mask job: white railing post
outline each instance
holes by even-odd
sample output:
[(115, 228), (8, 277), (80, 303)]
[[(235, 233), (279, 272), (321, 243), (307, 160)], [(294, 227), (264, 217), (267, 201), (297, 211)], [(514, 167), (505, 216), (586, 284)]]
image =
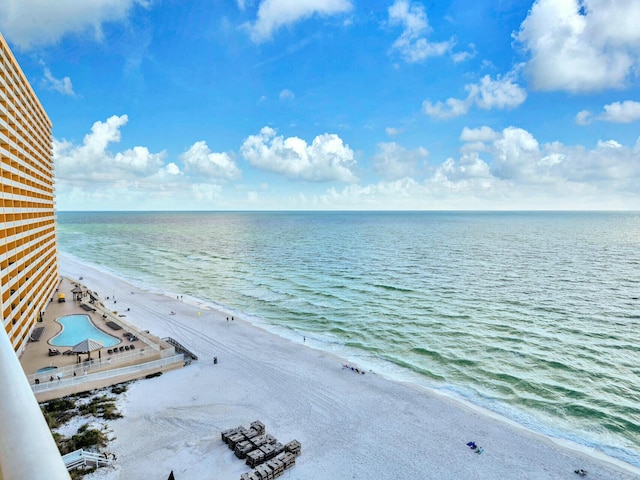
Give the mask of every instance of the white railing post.
[(0, 405), (0, 478), (5, 480), (24, 479), (70, 480), (69, 475), (46, 422), (3, 326), (0, 333), (0, 389), (3, 393)]

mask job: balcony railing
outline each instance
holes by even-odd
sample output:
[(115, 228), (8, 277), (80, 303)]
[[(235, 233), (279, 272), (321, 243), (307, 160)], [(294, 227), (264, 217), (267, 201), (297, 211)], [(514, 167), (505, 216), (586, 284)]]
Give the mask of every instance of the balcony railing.
[(8, 480), (15, 479), (32, 479), (69, 480), (70, 477), (46, 422), (4, 328), (0, 328), (0, 391), (3, 392), (0, 402), (0, 479)]

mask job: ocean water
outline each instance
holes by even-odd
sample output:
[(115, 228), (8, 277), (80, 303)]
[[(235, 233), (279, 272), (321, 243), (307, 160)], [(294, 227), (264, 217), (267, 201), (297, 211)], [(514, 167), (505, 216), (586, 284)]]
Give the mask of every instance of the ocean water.
[(588, 446), (640, 467), (640, 213), (562, 212), (178, 212), (90, 212), (58, 212), (59, 249), (137, 283), (170, 294), (190, 295), (260, 324), (277, 333), (344, 356), (364, 368), (432, 388), (493, 411), (535, 431)]

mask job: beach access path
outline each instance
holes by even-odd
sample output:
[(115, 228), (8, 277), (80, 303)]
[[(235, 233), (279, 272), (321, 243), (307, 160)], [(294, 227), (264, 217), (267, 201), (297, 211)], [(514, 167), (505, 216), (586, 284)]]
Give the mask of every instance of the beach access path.
[[(283, 339), (240, 319), (202, 305), (176, 292), (157, 293), (145, 291), (61, 254), (61, 274), (83, 279), (84, 284), (104, 295), (115, 296), (121, 308), (129, 308), (127, 320), (141, 329), (174, 338), (200, 356), (190, 366), (133, 383), (118, 401), (123, 417), (110, 423), (113, 440), (107, 449), (118, 456), (115, 466), (100, 469), (84, 478), (108, 480), (163, 479), (173, 470), (176, 480), (189, 479), (237, 480), (250, 469), (234, 455), (221, 440), (221, 431), (259, 420), (282, 441), (299, 440), (303, 452), (285, 478), (311, 480), (372, 478), (381, 479), (576, 479), (575, 469), (587, 469), (589, 478), (630, 480), (639, 478), (640, 470), (583, 448), (570, 448), (452, 399), (412, 385), (392, 381), (374, 373), (358, 374), (342, 367), (347, 361), (299, 342)], [(485, 451), (478, 455), (465, 444), (473, 440)]]

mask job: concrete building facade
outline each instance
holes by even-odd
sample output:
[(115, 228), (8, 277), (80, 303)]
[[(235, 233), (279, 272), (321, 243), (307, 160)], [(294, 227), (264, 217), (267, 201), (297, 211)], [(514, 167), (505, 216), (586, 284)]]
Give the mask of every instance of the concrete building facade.
[(59, 281), (56, 231), (55, 227), (54, 170), (52, 148), (52, 124), (3, 37), (0, 33), (0, 291), (2, 300), (0, 319), (14, 349), (18, 354), (23, 349), (47, 304), (52, 301)]

